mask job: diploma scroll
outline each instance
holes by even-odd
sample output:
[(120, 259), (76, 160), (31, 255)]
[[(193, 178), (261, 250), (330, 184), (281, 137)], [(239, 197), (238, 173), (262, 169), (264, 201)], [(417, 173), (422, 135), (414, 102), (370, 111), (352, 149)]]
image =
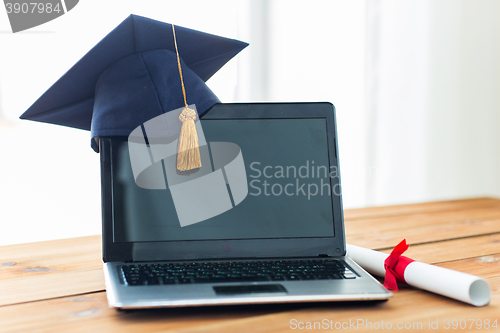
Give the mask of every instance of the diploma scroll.
[[(415, 261), (407, 265), (404, 271), (404, 278), (407, 284), (418, 288), (455, 299), (476, 306), (483, 306), (489, 304), (491, 297), (491, 291), (488, 282), (480, 277), (448, 269)], [(389, 254), (347, 244), (347, 255), (367, 271), (374, 275), (385, 277), (385, 272), (384, 263)]]

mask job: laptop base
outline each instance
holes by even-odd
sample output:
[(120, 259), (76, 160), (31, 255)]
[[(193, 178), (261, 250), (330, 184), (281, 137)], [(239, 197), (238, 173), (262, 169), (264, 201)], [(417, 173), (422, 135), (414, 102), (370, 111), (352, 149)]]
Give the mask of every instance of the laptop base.
[(386, 300), (392, 296), (381, 284), (362, 269), (350, 259), (343, 257), (345, 261), (359, 276), (354, 279), (328, 280), (275, 281), (206, 283), (163, 285), (131, 286), (126, 285), (120, 273), (121, 263), (105, 263), (104, 267), (107, 296), (110, 307), (122, 309), (135, 309), (159, 307), (178, 307), (256, 304), (271, 303), (327, 302), (348, 301), (367, 301)]

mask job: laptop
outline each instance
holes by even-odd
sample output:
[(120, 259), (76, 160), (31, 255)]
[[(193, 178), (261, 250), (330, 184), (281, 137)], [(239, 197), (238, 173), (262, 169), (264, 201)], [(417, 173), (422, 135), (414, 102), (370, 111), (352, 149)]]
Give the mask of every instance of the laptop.
[[(333, 104), (326, 103), (250, 103), (216, 104), (196, 121), (202, 166), (199, 170), (180, 172), (175, 169), (175, 150), (177, 146), (178, 130), (172, 135), (171, 122), (144, 123), (128, 137), (103, 137), (99, 138), (101, 161), (104, 272), (107, 296), (110, 307), (124, 309), (293, 302), (385, 300), (392, 295), (382, 285), (346, 256), (335, 110)], [(167, 139), (158, 140), (158, 133), (169, 133)]]

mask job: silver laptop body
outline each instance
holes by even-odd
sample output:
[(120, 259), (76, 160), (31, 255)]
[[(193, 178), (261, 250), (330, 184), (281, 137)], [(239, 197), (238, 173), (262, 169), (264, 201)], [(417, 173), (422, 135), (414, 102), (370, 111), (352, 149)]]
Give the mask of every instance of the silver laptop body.
[[(235, 104), (216, 104), (195, 122), (200, 138), (200, 150), (203, 167), (198, 171), (184, 174), (175, 170), (175, 155), (170, 148), (175, 145), (178, 131), (166, 128), (171, 138), (163, 142), (158, 141), (155, 135), (158, 125), (145, 124), (134, 132), (137, 137), (100, 137), (103, 229), (103, 258), (107, 297), (110, 307), (127, 309), (142, 308), (290, 302), (385, 300), (392, 295), (384, 287), (345, 255), (346, 251), (334, 106), (330, 103), (239, 103)], [(343, 266), (340, 273), (332, 273), (324, 267)]]

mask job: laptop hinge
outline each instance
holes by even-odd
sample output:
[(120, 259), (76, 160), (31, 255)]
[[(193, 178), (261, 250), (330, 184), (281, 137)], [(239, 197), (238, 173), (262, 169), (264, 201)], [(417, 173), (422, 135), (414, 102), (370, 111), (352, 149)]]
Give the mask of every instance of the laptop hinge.
[(318, 254), (318, 257), (329, 257), (329, 255), (327, 254)]

